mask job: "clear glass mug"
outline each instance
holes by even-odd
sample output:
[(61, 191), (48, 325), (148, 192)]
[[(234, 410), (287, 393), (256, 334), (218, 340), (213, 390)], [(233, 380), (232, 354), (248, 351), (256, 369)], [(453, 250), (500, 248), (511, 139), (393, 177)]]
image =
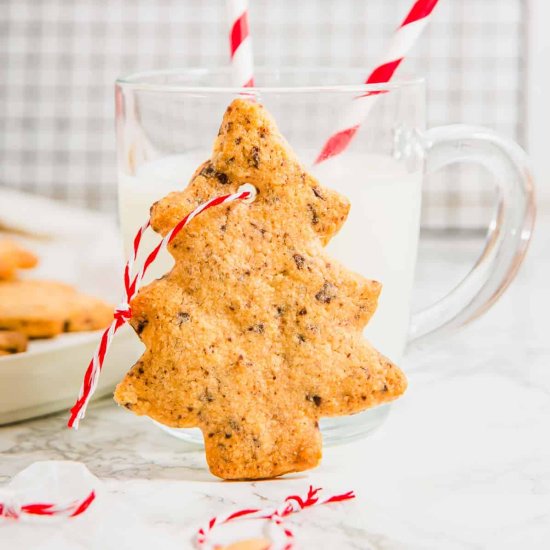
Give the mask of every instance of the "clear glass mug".
[[(209, 157), (226, 106), (240, 94), (253, 94), (274, 116), (280, 129), (301, 160), (324, 185), (340, 191), (352, 201), (349, 217), (340, 232), (328, 246), (329, 253), (350, 269), (384, 284), (378, 309), (365, 331), (365, 336), (382, 352), (400, 365), (406, 343), (439, 337), (445, 332), (459, 328), (484, 313), (498, 299), (514, 277), (522, 261), (531, 236), (535, 212), (532, 177), (525, 153), (518, 145), (485, 128), (457, 125), (425, 129), (426, 107), (424, 82), (420, 79), (394, 81), (388, 85), (360, 85), (364, 69), (256, 70), (257, 88), (244, 90), (230, 86), (231, 76), (229, 69), (211, 70), (197, 69), (140, 73), (116, 81), (116, 108), (120, 219), (127, 255), (135, 232), (147, 219), (150, 205), (171, 191), (185, 187), (196, 167)], [(459, 161), (482, 164), (494, 177), (489, 183), (498, 187), (498, 200), (481, 255), (464, 280), (439, 301), (411, 315), (410, 308), (419, 233), (423, 175)], [(350, 147), (339, 155), (313, 168), (313, 161), (350, 102), (367, 91), (381, 92)], [(383, 423), (390, 407), (384, 405), (353, 416), (321, 420), (325, 442), (334, 443), (362, 437)], [(188, 441), (203, 442), (200, 430), (162, 428)], [(166, 255), (156, 263), (152, 277), (157, 277), (169, 270), (173, 260)], [(145, 249), (150, 250), (155, 240), (154, 234), (145, 241)]]

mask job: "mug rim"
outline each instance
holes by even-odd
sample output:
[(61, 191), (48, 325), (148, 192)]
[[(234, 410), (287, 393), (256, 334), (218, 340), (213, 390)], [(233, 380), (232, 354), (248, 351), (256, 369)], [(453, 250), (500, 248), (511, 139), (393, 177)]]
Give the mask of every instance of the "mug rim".
[[(251, 95), (259, 93), (295, 94), (304, 93), (333, 93), (337, 92), (358, 93), (382, 92), (421, 85), (425, 83), (424, 77), (408, 76), (394, 79), (386, 83), (334, 84), (283, 86), (261, 86), (245, 87), (229, 85), (220, 86), (200, 84), (201, 85), (170, 83), (160, 83), (151, 81), (155, 78), (162, 77), (174, 78), (178, 75), (183, 75), (200, 77), (211, 74), (231, 76), (231, 67), (194, 67), (141, 71), (122, 76), (116, 79), (115, 84), (123, 88), (138, 91), (164, 92), (199, 93), (225, 93)], [(268, 73), (273, 74), (280, 73), (289, 74), (306, 73), (311, 74), (352, 72), (365, 73), (365, 69), (361, 67), (345, 67), (341, 68), (328, 66), (308, 67), (268, 67), (260, 66), (255, 69), (256, 74)]]

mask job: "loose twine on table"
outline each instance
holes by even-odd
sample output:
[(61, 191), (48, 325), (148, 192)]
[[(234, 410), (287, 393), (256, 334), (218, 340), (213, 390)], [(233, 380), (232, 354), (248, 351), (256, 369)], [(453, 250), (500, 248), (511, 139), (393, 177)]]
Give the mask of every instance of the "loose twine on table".
[(95, 491), (92, 490), (83, 500), (76, 500), (66, 504), (43, 503), (39, 502), (20, 505), (15, 498), (8, 502), (0, 503), (0, 518), (4, 518), (13, 520), (17, 520), (27, 516), (74, 517), (78, 516), (87, 510), (96, 497)]
[(274, 509), (247, 508), (238, 510), (228, 514), (212, 517), (206, 526), (199, 528), (196, 538), (197, 547), (201, 550), (208, 550), (215, 549), (216, 545), (209, 540), (214, 530), (218, 527), (236, 520), (261, 520), (271, 522), (271, 527), (276, 527), (271, 533), (271, 543), (268, 550), (291, 550), (294, 545), (294, 533), (290, 527), (284, 525), (284, 521), (289, 515), (301, 512), (304, 508), (350, 500), (356, 498), (353, 491), (321, 498), (317, 495), (323, 489), (310, 486), (305, 499), (297, 495), (291, 495), (286, 497), (282, 505)]

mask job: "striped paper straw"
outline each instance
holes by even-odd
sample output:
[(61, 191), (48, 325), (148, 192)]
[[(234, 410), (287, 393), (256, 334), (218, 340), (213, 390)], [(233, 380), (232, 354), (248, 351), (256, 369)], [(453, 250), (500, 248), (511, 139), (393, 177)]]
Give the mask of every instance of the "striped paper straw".
[(234, 85), (241, 87), (250, 87), (254, 86), (253, 70), (253, 60), (252, 43), (249, 29), (248, 16), (248, 0), (228, 0), (227, 4), (230, 20), (230, 52)]
[[(366, 79), (365, 84), (376, 84), (389, 82), (406, 55), (413, 47), (426, 26), (438, 0), (417, 0), (399, 27), (395, 32), (389, 47), (381, 61)], [(375, 91), (356, 98), (342, 115), (337, 130), (329, 137), (315, 161), (318, 164), (343, 152), (349, 145), (363, 121), (368, 115), (375, 102), (380, 91)]]

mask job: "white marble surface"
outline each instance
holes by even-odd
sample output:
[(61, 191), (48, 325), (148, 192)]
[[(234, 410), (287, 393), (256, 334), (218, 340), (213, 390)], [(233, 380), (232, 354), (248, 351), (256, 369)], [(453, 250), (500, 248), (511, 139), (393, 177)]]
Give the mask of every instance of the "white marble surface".
[[(79, 432), (66, 431), (64, 413), (0, 429), (0, 483), (32, 462), (47, 459), (81, 460), (102, 480), (103, 488), (95, 508), (80, 518), (51, 528), (41, 527), (39, 543), (33, 536), (37, 528), (25, 525), (0, 525), (0, 547), (41, 548), (50, 542), (53, 548), (192, 548), (192, 535), (211, 515), (246, 506), (277, 504), (286, 494), (305, 492), (309, 484), (323, 486), (328, 491), (356, 490), (357, 500), (307, 511), (292, 518), (299, 547), (391, 550), (528, 549), (550, 549), (550, 288), (550, 224), (539, 224), (531, 254), (514, 285), (486, 317), (435, 346), (410, 352), (404, 364), (411, 384), (406, 396), (395, 405), (387, 423), (375, 435), (353, 444), (325, 449), (323, 463), (317, 470), (279, 480), (253, 483), (230, 483), (217, 481), (207, 471), (202, 453), (166, 435), (146, 420), (136, 418), (107, 399), (92, 406)], [(434, 242), (423, 245), (418, 295), (436, 294), (444, 289), (432, 282), (460, 276), (475, 250), (475, 242), (449, 248), (448, 243)]]

